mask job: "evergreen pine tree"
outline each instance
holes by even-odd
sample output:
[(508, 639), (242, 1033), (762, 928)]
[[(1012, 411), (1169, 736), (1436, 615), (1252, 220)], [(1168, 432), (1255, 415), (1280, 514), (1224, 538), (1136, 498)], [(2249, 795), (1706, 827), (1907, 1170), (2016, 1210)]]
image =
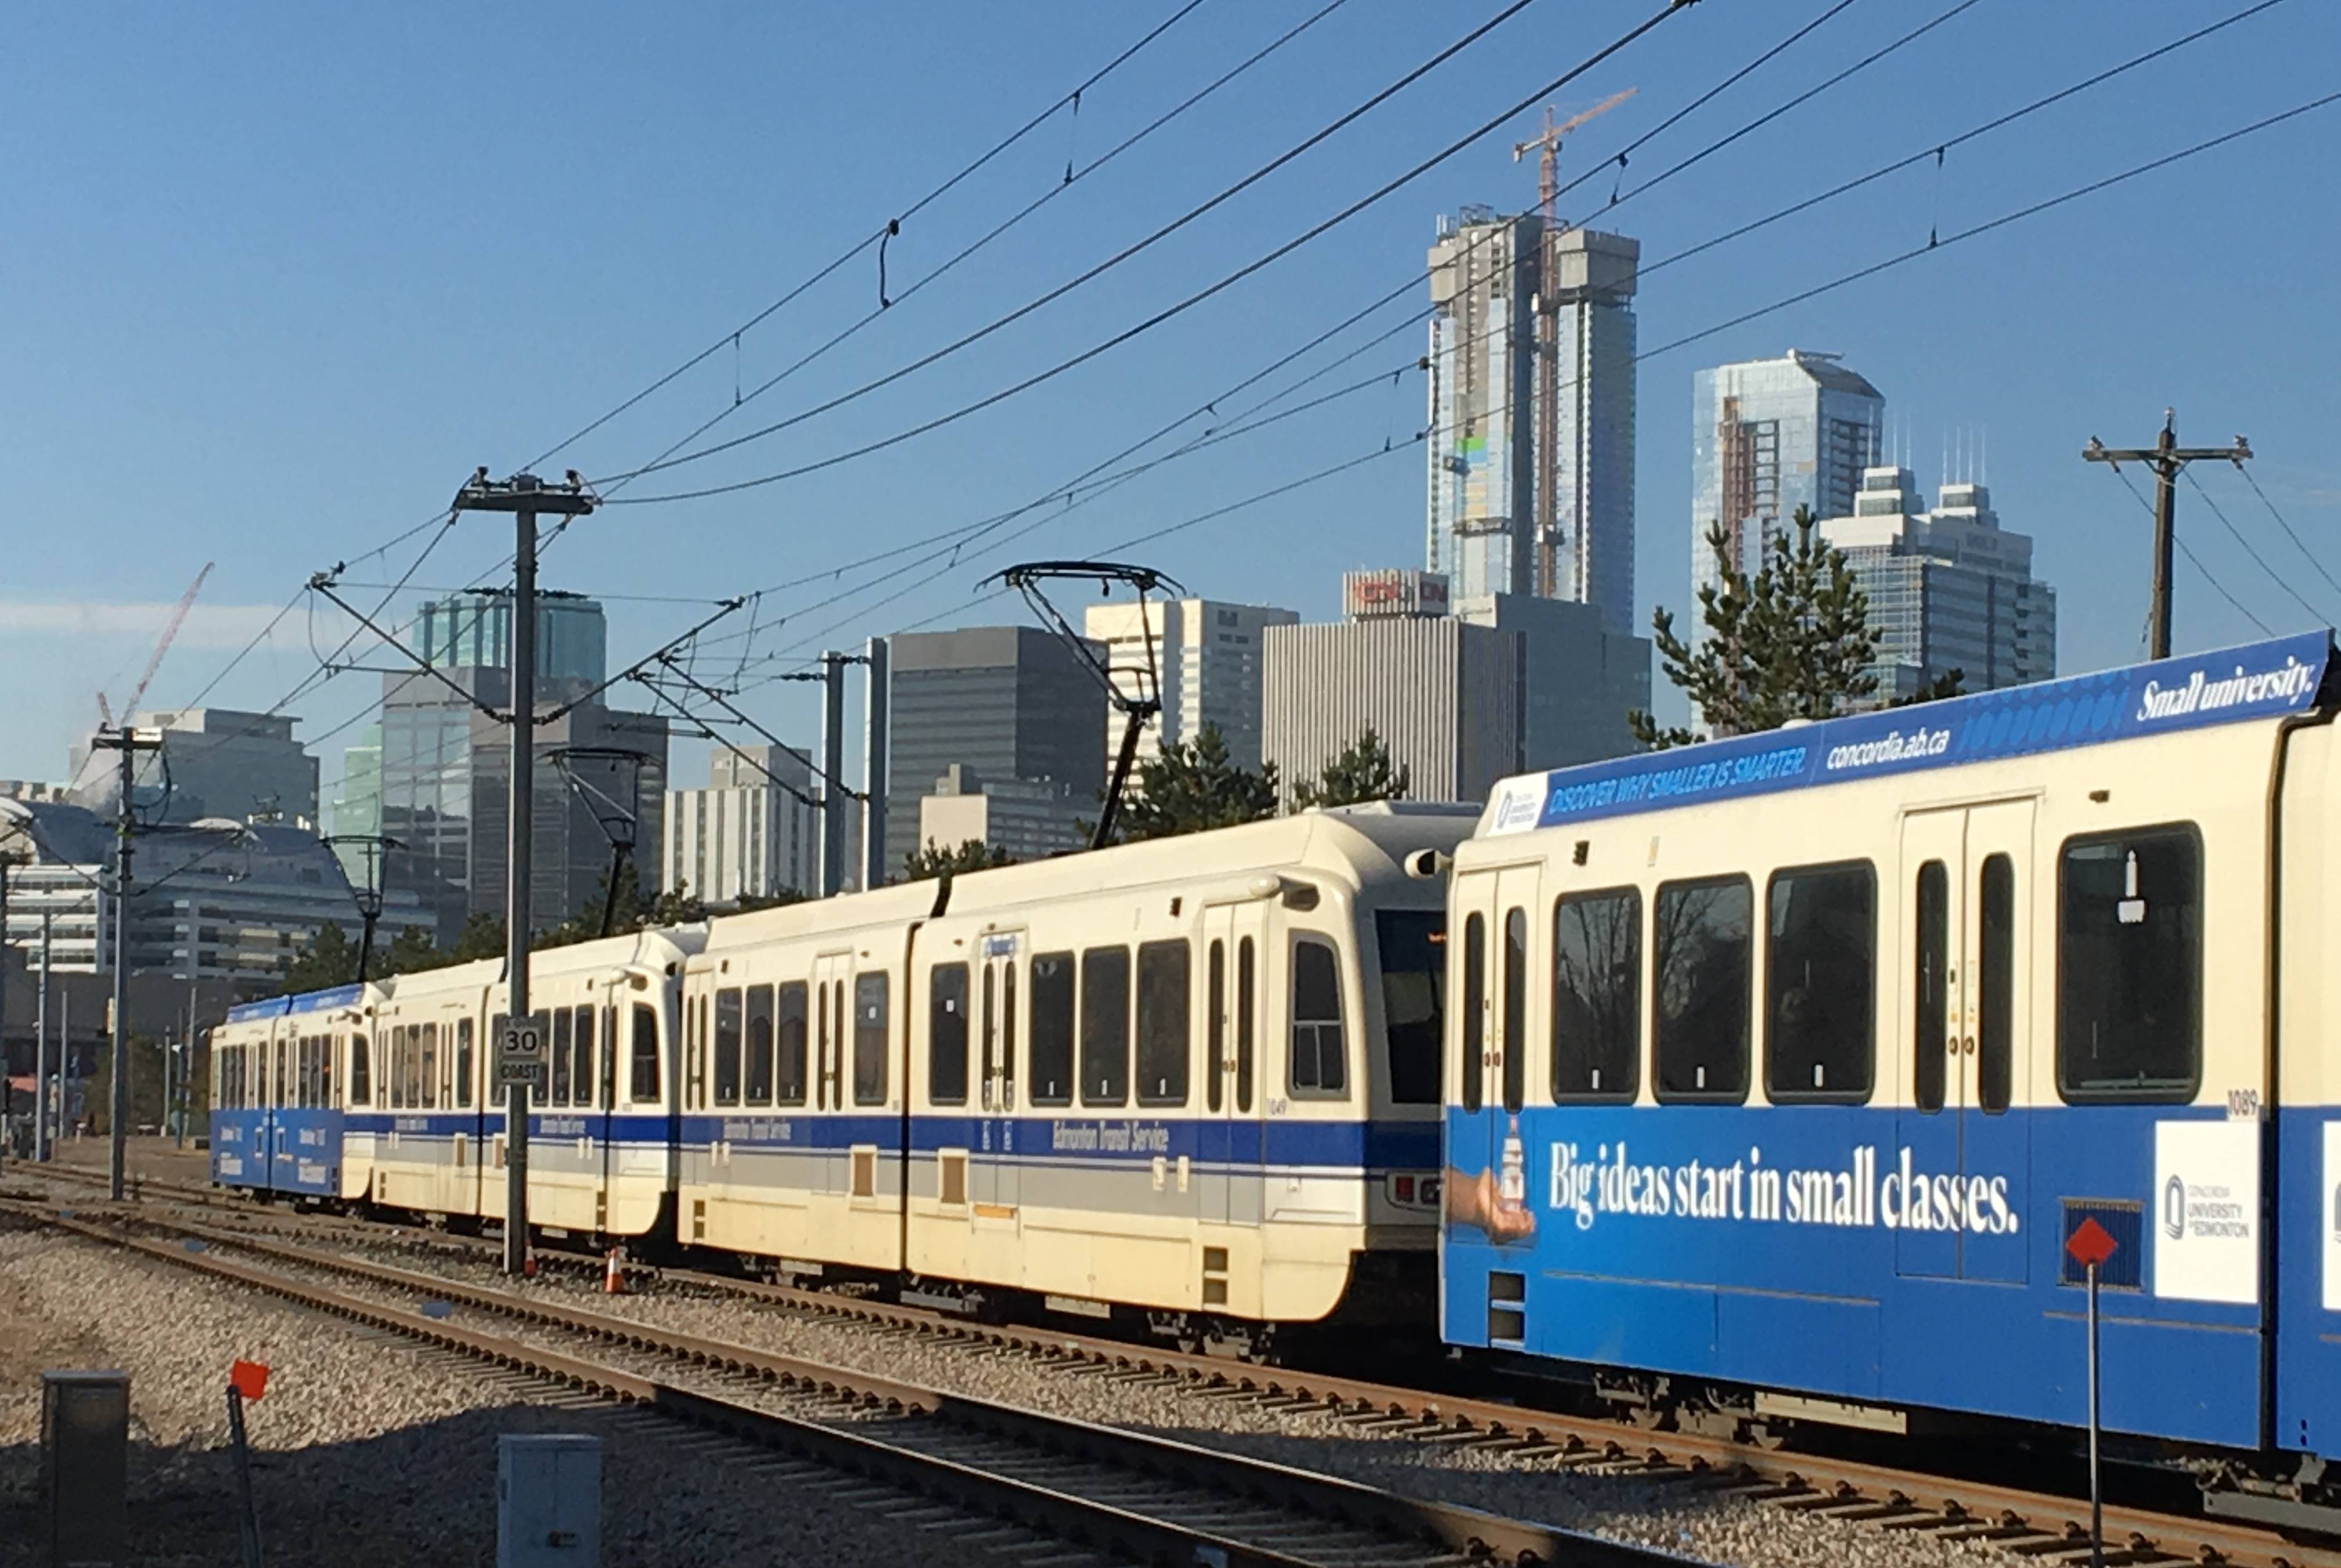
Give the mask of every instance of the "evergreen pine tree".
[(1278, 812), (1277, 768), (1270, 762), (1256, 772), (1233, 764), (1218, 728), (1206, 723), (1192, 742), (1173, 744), (1136, 769), (1135, 789), (1121, 808), (1118, 823), (1120, 837), (1127, 840), (1164, 838), (1267, 819)]
[(1410, 769), (1394, 765), (1390, 749), (1376, 729), (1370, 727), (1322, 769), (1317, 781), (1300, 780), (1294, 789), (1298, 807), (1335, 807), (1377, 801), (1404, 799), (1410, 786)]

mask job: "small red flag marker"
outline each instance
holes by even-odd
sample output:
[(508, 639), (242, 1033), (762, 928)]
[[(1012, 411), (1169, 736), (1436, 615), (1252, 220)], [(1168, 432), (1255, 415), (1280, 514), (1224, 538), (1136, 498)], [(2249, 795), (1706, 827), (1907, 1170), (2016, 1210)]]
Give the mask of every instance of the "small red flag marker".
[(267, 1365), (237, 1359), (232, 1365), (229, 1382), (231, 1385), (243, 1399), (248, 1402), (256, 1402), (263, 1398), (269, 1373)]

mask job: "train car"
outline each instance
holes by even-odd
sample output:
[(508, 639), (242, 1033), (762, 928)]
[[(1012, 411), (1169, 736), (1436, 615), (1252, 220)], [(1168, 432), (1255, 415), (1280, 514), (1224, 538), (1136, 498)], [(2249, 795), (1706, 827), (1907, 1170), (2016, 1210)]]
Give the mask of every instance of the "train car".
[(682, 1044), (677, 1143), (679, 1241), (764, 1259), (792, 1275), (892, 1275), (902, 1267), (902, 1185), (904, 1126), (903, 1007), (911, 944), (921, 921), (937, 908), (939, 884), (921, 882), (714, 919), (704, 948), (685, 965), (682, 990)]
[[(603, 1239), (665, 1235), (675, 1181), (672, 1057), (681, 969), (704, 939), (703, 927), (665, 928), (543, 950), (531, 958), (531, 999), (547, 1047), (547, 1087), (531, 1097), (529, 1176), (531, 1224), (561, 1234)], [(473, 1221), (503, 1217), (508, 1116), (493, 1079), (493, 1042), (502, 1029), (507, 993), (501, 960), (491, 959), (393, 978), (369, 1015), (379, 1065), (369, 1097), (354, 1097), (345, 1120), (351, 1143), (370, 1138), (371, 1199), (378, 1206)]]
[(906, 1265), (925, 1295), (980, 1303), (1003, 1290), (1084, 1315), (1121, 1317), (1180, 1340), (1257, 1352), (1278, 1325), (1418, 1331), (1429, 1321), (1434, 1264), (1443, 886), (1406, 871), (1408, 858), (1452, 850), (1470, 817), (1441, 807), (1383, 806), (1323, 811), (957, 878), (947, 908), (917, 930), (905, 1006), (911, 1133), (906, 1167)]
[(1562, 770), (1505, 782), (1454, 865), (1441, 1319), (1449, 1343), (1578, 1377), (1651, 1420), (1750, 1432), (1820, 1420), (1900, 1432), (1987, 1422), (2057, 1436), (2086, 1421), (2085, 1270), (2067, 1241), (2103, 1233), (2103, 1421), (2132, 1456), (2191, 1468), (2214, 1510), (2330, 1531), (2341, 1521), (2324, 1465), (2341, 1450), (2341, 1027), (2327, 978), (2341, 925), (2341, 778), (2331, 637), (2322, 633)]
[(344, 1158), (344, 1091), (349, 1077), (366, 1073), (366, 1047), (362, 1020), (370, 987), (353, 986), (237, 1006), (211, 1034), (210, 1167), (214, 1184), (273, 1196), (335, 1201), (364, 1196), (364, 1174)]
[(1431, 807), (1374, 807), (1324, 812), (722, 919), (685, 973), (680, 1212), (685, 1243), (764, 1257), (790, 1275), (877, 1278), (961, 1310), (1057, 1309), (1250, 1345), (1280, 1323), (1427, 1324), (1436, 1232), (1440, 889), (1401, 868), (1408, 854), (1448, 851), (1469, 832), (1472, 813)]

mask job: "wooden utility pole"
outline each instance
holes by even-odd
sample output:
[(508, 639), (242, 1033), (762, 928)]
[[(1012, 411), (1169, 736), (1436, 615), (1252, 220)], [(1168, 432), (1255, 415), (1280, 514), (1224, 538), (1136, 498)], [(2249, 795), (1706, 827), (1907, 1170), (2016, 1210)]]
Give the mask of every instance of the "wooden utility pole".
[(130, 1113), (129, 1080), (130, 1064), (127, 982), (130, 960), (127, 934), (135, 822), (134, 801), (136, 753), (161, 749), (163, 739), (159, 729), (138, 729), (125, 723), (117, 728), (99, 729), (92, 738), (93, 749), (119, 751), (116, 865), (113, 886), (112, 1006), (110, 1022), (109, 1195), (112, 1201), (123, 1201), (125, 1189), (126, 1132)]
[(2107, 462), (2117, 473), (2122, 461), (2137, 461), (2151, 467), (2157, 475), (2152, 599), (2149, 638), (2149, 659), (2168, 659), (2171, 650), (2173, 555), (2175, 541), (2175, 486), (2178, 474), (2193, 461), (2230, 461), (2238, 467), (2253, 455), (2245, 437), (2237, 434), (2231, 448), (2186, 449), (2177, 446), (2174, 409), (2166, 409), (2166, 422), (2153, 448), (2108, 449), (2094, 434), (2082, 454), (2086, 461)]

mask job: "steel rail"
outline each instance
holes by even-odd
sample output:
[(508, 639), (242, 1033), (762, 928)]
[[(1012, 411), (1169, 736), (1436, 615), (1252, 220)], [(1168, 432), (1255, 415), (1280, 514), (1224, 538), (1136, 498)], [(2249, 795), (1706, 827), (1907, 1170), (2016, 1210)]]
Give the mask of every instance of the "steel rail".
[[(351, 1258), (325, 1255), (185, 1222), (140, 1221), (188, 1237), (434, 1298), (889, 1411), (927, 1416), (1049, 1454), (1068, 1454), (1240, 1500), (1265, 1502), (1468, 1559), (1496, 1559), (1525, 1567), (1651, 1568), (1687, 1562), (1674, 1553), (1427, 1499), (1135, 1431), (1034, 1412), (851, 1369)], [(354, 1320), (542, 1374), (756, 1441), (775, 1442), (835, 1466), (880, 1477), (926, 1495), (946, 1494), (1003, 1518), (1153, 1563), (1227, 1563), (1231, 1568), (1312, 1568), (1320, 1559), (1288, 1553), (839, 1428), (775, 1413), (533, 1345), (473, 1330), (250, 1265), (7, 1201), (0, 1208), (162, 1261), (234, 1280)]]
[[(984, 1344), (1049, 1361), (1077, 1362), (1160, 1376), (1200, 1392), (1296, 1402), (1444, 1444), (1475, 1443), (1548, 1454), (1563, 1465), (1627, 1469), (1647, 1479), (1689, 1478), (1790, 1510), (1828, 1513), (1892, 1529), (1922, 1530), (1948, 1540), (1987, 1539), (2030, 1554), (2087, 1546), (2087, 1499), (1819, 1454), (1767, 1451), (1717, 1436), (1639, 1428), (1629, 1424), (1310, 1370), (1253, 1364), (1033, 1325), (988, 1323), (947, 1312), (686, 1269), (627, 1263), (628, 1276), (737, 1295), (810, 1315), (940, 1339)], [(2295, 1542), (2275, 1531), (2206, 1517), (2113, 1504), (2104, 1511), (2108, 1561), (2140, 1563), (2189, 1562), (2244, 1568), (2341, 1568), (2341, 1550)], [(222, 1204), (208, 1189), (183, 1188), (191, 1197), (241, 1215), (262, 1212), (244, 1204)], [(547, 1251), (539, 1258), (601, 1269), (602, 1259)], [(469, 1249), (474, 1239), (425, 1231), (420, 1240)]]

